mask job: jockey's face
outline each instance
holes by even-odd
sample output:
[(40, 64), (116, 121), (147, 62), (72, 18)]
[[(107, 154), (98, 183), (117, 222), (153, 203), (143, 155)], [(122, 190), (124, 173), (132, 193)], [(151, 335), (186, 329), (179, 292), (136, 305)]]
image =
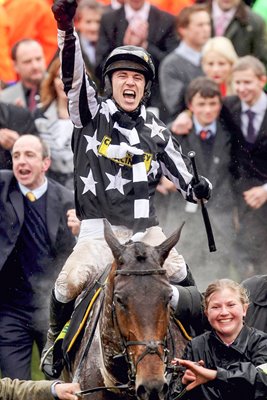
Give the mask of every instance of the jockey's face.
[(139, 105), (144, 95), (145, 83), (145, 79), (144, 75), (138, 72), (127, 70), (117, 70), (112, 75), (112, 87), (113, 97), (116, 102), (121, 108), (127, 112), (134, 111)]
[(45, 179), (45, 173), (48, 169), (50, 165), (50, 158), (46, 157), (43, 157), (43, 152), (42, 145), (39, 139), (32, 135), (23, 135), (16, 141), (13, 147), (12, 155), (13, 165), (13, 171), (16, 178), (18, 182), (27, 187), (28, 189), (33, 190), (39, 187), (44, 183)]

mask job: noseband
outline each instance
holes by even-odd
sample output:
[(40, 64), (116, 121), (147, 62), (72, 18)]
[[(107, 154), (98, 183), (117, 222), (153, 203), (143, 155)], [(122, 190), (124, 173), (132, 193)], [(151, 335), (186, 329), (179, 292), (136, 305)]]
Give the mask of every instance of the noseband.
[[(154, 340), (134, 341), (126, 341), (121, 334), (118, 324), (115, 312), (115, 306), (113, 301), (113, 313), (117, 328), (120, 335), (123, 349), (122, 353), (124, 356), (128, 365), (130, 366), (130, 377), (131, 382), (135, 381), (137, 366), (142, 359), (147, 355), (157, 354), (161, 361), (165, 362), (165, 356), (168, 351), (165, 341)], [(166, 269), (152, 269), (148, 270), (116, 270), (115, 275), (133, 276), (158, 275), (166, 275)], [(144, 350), (139, 356), (135, 365), (131, 357), (131, 353), (126, 350), (130, 346), (145, 346)], [(162, 356), (159, 350), (159, 346), (162, 346), (164, 351)]]

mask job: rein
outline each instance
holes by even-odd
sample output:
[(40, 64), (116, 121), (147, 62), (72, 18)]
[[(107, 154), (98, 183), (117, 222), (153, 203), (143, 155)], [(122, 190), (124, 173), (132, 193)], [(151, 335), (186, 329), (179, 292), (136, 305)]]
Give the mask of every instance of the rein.
[(166, 269), (161, 269), (159, 270), (153, 269), (149, 270), (117, 270), (115, 273), (115, 275), (123, 275), (127, 276), (134, 275), (138, 276), (139, 275), (143, 276), (148, 275), (165, 275), (166, 273)]
[[(122, 354), (125, 358), (127, 363), (130, 367), (129, 383), (124, 384), (120, 384), (120, 385), (96, 387), (88, 389), (83, 390), (79, 392), (75, 393), (75, 395), (80, 396), (85, 396), (97, 392), (104, 390), (117, 390), (124, 391), (133, 392), (133, 382), (135, 381), (136, 369), (138, 364), (146, 355), (151, 354), (157, 354), (164, 363), (165, 361), (165, 355), (168, 350), (164, 341), (155, 340), (141, 341), (125, 341), (120, 332), (115, 312), (115, 307), (113, 302), (113, 318), (121, 339), (121, 344), (123, 348)], [(166, 275), (166, 269), (151, 269), (149, 270), (116, 270), (115, 275), (133, 276), (158, 275)], [(145, 346), (145, 349), (138, 358), (135, 366), (129, 356), (126, 350), (130, 346), (135, 346), (138, 345)], [(101, 300), (101, 305), (99, 308), (91, 338), (83, 355), (82, 360), (88, 352), (90, 347), (93, 334), (95, 332), (96, 326), (102, 309), (104, 297), (103, 294)], [(162, 357), (159, 350), (159, 346), (164, 346), (164, 353)], [(120, 355), (116, 355), (115, 357), (120, 357)]]

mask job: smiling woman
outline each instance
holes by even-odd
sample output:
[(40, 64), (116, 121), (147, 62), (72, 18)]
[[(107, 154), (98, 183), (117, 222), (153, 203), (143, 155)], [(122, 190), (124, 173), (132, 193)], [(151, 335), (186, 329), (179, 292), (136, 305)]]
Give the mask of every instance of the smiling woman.
[(174, 363), (179, 364), (187, 368), (182, 381), (188, 392), (190, 400), (202, 398), (209, 400), (245, 400), (266, 399), (267, 375), (259, 367), (266, 362), (267, 350), (267, 335), (261, 331), (246, 326), (243, 321), (248, 307), (248, 298), (245, 288), (230, 279), (222, 279), (209, 284), (204, 296), (204, 309), (212, 330), (205, 333), (191, 340), (186, 349), (183, 358), (194, 362), (175, 359)]

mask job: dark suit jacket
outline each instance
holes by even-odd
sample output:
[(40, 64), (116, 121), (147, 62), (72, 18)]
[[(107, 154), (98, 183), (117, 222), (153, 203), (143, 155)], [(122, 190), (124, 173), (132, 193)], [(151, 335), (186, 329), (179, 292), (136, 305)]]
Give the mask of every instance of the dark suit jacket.
[(253, 209), (248, 206), (244, 200), (243, 192), (256, 186), (260, 186), (267, 182), (267, 109), (256, 141), (252, 147), (247, 145), (241, 130), (241, 102), (237, 96), (232, 96), (224, 98), (224, 105), (222, 109), (222, 116), (224, 120), (228, 125), (231, 133), (232, 146), (231, 165), (231, 169), (233, 176), (233, 188), (237, 213), (236, 218), (238, 222), (237, 248), (238, 252), (237, 264), (242, 274), (241, 279), (246, 276), (243, 272), (251, 265), (254, 269), (254, 273), (265, 273), (266, 269), (266, 265), (267, 249), (266, 245), (267, 229), (266, 219), (267, 215), (267, 202), (258, 209)]
[[(96, 77), (95, 70), (95, 66), (91, 61), (87, 55), (82, 43), (82, 41), (80, 41), (81, 49), (83, 58), (87, 73), (88, 73), (90, 77), (95, 83), (98, 89), (100, 89), (101, 88), (99, 79)], [(79, 37), (81, 37), (80, 36), (79, 32), (77, 32)]]
[(252, 326), (267, 333), (267, 275), (256, 275), (250, 278), (249, 278), (242, 282), (242, 285), (248, 290), (249, 294), (250, 302), (247, 314), (245, 318), (246, 323), (250, 326)]
[(229, 96), (224, 99), (224, 104), (221, 115), (224, 121), (228, 126), (231, 133), (232, 147), (232, 152), (231, 171), (236, 179), (242, 178), (242, 186), (241, 191), (246, 190), (256, 185), (261, 185), (267, 182), (267, 109), (254, 146), (250, 148), (247, 146), (241, 130), (241, 102), (237, 96)]
[(211, 209), (216, 213), (217, 209), (220, 212), (224, 211), (229, 213), (232, 206), (231, 185), (231, 177), (229, 168), (230, 166), (230, 136), (229, 132), (225, 130), (219, 122), (217, 124), (217, 130), (213, 145), (208, 145), (199, 138), (195, 133), (194, 129), (187, 135), (181, 136), (180, 143), (184, 154), (188, 154), (189, 151), (193, 150), (196, 154), (196, 160), (198, 172), (199, 174), (208, 178), (211, 182), (213, 186), (212, 195), (207, 205)]
[[(72, 192), (56, 182), (48, 179), (47, 201), (46, 208), (47, 229), (51, 242), (51, 246), (53, 257), (52, 266), (48, 264), (48, 269), (54, 272), (55, 276), (50, 278), (55, 278), (63, 265), (66, 259), (71, 252), (75, 243), (75, 239), (67, 225), (67, 221), (66, 214), (67, 210), (74, 207), (73, 193)], [(19, 235), (24, 221), (24, 209), (23, 196), (17, 184), (17, 182), (12, 172), (5, 170), (0, 170), (0, 241), (1, 245), (0, 260), (0, 272), (8, 258), (15, 247)]]
[[(151, 5), (148, 20), (149, 25), (148, 42), (148, 46), (147, 51), (151, 54), (156, 70), (156, 78), (152, 87), (151, 96), (148, 105), (159, 108), (161, 112), (160, 117), (164, 119), (167, 118), (167, 113), (166, 108), (163, 112), (163, 105), (161, 98), (158, 81), (158, 68), (161, 61), (165, 56), (178, 46), (179, 42), (174, 29), (175, 23), (175, 18), (174, 16), (159, 9)], [(125, 15), (124, 7), (121, 7), (120, 9), (103, 14), (101, 21), (99, 38), (96, 49), (96, 74), (101, 82), (102, 76), (102, 68), (105, 61), (110, 52), (116, 47), (123, 45), (123, 38), (128, 25)]]
[[(35, 125), (33, 116), (29, 110), (22, 107), (17, 106), (13, 104), (6, 104), (0, 101), (0, 129), (5, 128), (15, 131), (20, 134), (37, 134), (37, 129)], [(12, 169), (12, 161), (10, 151), (5, 149), (0, 146), (0, 169)]]
[(224, 36), (230, 39), (239, 57), (245, 56), (250, 54), (258, 58), (267, 66), (267, 46), (266, 25), (264, 19), (259, 15), (253, 11), (242, 1), (241, 1), (233, 18), (226, 30)]
[[(175, 21), (175, 17), (151, 5), (148, 20), (149, 25), (148, 42), (148, 51), (151, 55), (157, 69), (161, 60), (179, 44), (174, 27)], [(125, 15), (124, 7), (121, 7), (120, 9), (103, 14), (101, 21), (99, 37), (96, 49), (96, 64), (99, 72), (109, 53), (116, 47), (123, 45), (123, 38), (128, 25)]]

